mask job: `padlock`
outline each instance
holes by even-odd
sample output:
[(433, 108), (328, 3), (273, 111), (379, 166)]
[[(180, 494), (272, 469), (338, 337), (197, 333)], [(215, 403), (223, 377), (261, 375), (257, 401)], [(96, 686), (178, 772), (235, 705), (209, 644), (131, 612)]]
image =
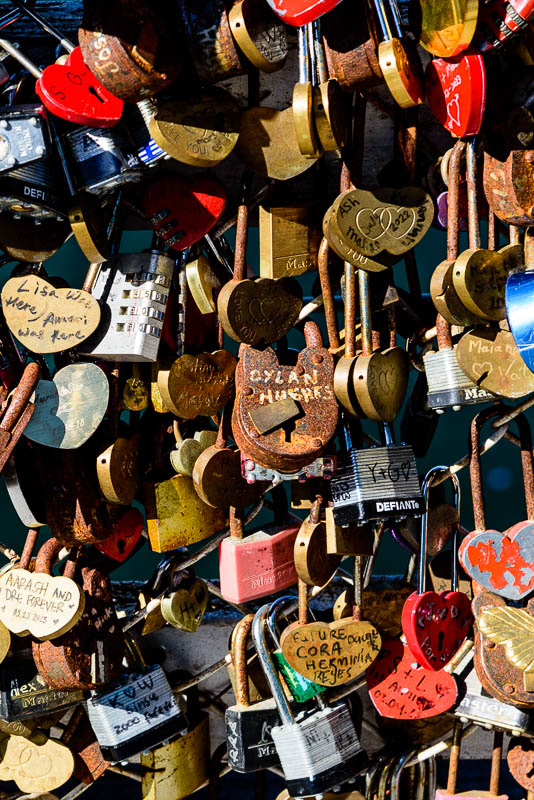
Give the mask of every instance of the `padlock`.
[(530, 335), (531, 327), (526, 310), (529, 306), (532, 292), (532, 284), (531, 277), (534, 266), (534, 232), (532, 228), (528, 228), (525, 232), (524, 245), (524, 253), (525, 269), (517, 271), (509, 275), (506, 286), (506, 310), (509, 326), (516, 345), (523, 360), (531, 373), (534, 365), (530, 345)]
[(72, 752), (75, 760), (74, 775), (78, 780), (85, 784), (92, 784), (105, 773), (110, 764), (104, 757), (88, 718), (83, 706), (79, 705), (72, 714), (61, 736), (61, 743), (66, 745)]
[(224, 527), (227, 514), (222, 510), (213, 508), (202, 501), (195, 490), (192, 479), (184, 475), (174, 475), (170, 479), (152, 482), (148, 480), (144, 482), (144, 501), (147, 517), (147, 527), (151, 548), (156, 552), (165, 552), (207, 538)]
[(223, 286), (217, 297), (217, 305), (219, 320), (226, 334), (236, 341), (252, 346), (262, 342), (270, 343), (281, 339), (295, 322), (302, 306), (300, 285), (292, 278), (283, 277), (279, 279), (260, 278), (254, 281), (246, 278), (246, 251), (250, 197), (250, 175), (245, 171), (241, 184), (241, 195), (236, 226), (236, 241), (233, 271), (233, 279)]
[(182, 736), (149, 751), (141, 754), (141, 765), (147, 769), (142, 778), (142, 800), (182, 800), (198, 789), (208, 779), (210, 750), (209, 729), (209, 717), (206, 712), (198, 711), (198, 702), (196, 709), (188, 709), (188, 715), (191, 722), (190, 730)]
[(303, 711), (295, 716), (284, 695), (272, 657), (267, 647), (265, 625), (269, 605), (264, 605), (256, 614), (252, 625), (253, 640), (272, 692), (282, 721), (281, 726), (273, 726), (271, 734), (279, 756), (289, 794), (299, 797), (323, 792), (354, 777), (367, 767), (367, 756), (360, 743), (347, 705), (343, 700), (330, 707), (318, 697), (319, 709), (314, 711)]
[(79, 192), (88, 192), (101, 195), (132, 182), (138, 182), (143, 175), (143, 165), (134, 145), (130, 142), (127, 129), (123, 126), (117, 126), (112, 129), (97, 129), (64, 124), (56, 133), (60, 141), (58, 152), (64, 172), (69, 176), (73, 188)]
[(1, 38), (0, 45), (6, 51), (36, 78), (35, 91), (49, 111), (65, 120), (82, 125), (91, 125), (102, 128), (115, 125), (121, 117), (123, 106), (122, 101), (108, 92), (86, 67), (80, 48), (68, 43), (73, 49), (69, 54), (66, 64), (59, 65), (53, 64), (42, 71), (11, 42)]
[(297, 579), (293, 558), (293, 547), (300, 525), (287, 522), (264, 527), (248, 535), (244, 534), (241, 512), (230, 506), (230, 536), (221, 542), (219, 552), (219, 569), (221, 593), (225, 600), (235, 603), (247, 602), (287, 588), (295, 583)]
[(260, 276), (271, 279), (296, 276), (317, 269), (318, 250), (321, 239), (320, 229), (317, 223), (315, 207), (308, 204), (299, 205), (261, 205), (259, 211), (259, 225), (260, 247), (259, 264)]
[(460, 700), (453, 705), (449, 712), (459, 719), (463, 723), (474, 723), (487, 730), (500, 730), (514, 736), (525, 735), (532, 737), (532, 714), (526, 710), (504, 702), (495, 698), (486, 691), (481, 683), (474, 665), (472, 643), (466, 642), (466, 646), (471, 645), (469, 649), (465, 647), (463, 658), (459, 659), (452, 672), (460, 687)]
[(294, 556), (295, 568), (299, 579), (309, 586), (324, 586), (331, 580), (342, 560), (342, 556), (336, 553), (329, 553), (327, 547), (326, 523), (324, 518), (323, 501), (322, 495), (317, 494), (311, 504), (309, 516), (301, 523), (294, 545)]
[(483, 424), (499, 412), (490, 407), (475, 416), (471, 424), (470, 435), (470, 473), (475, 529), (464, 538), (459, 549), (459, 557), (464, 569), (475, 582), (488, 591), (512, 600), (521, 600), (530, 594), (534, 585), (532, 566), (534, 559), (531, 542), (531, 534), (534, 518), (534, 470), (532, 456), (532, 443), (530, 427), (525, 417), (521, 414), (516, 417), (521, 441), (521, 458), (527, 514), (527, 520), (516, 523), (503, 532), (487, 528), (485, 512), (479, 448), (479, 435)]
[(247, 640), (251, 630), (254, 615), (248, 614), (239, 621), (232, 635), (231, 655), (235, 670), (235, 685), (236, 705), (229, 706), (225, 712), (225, 721), (229, 763), (233, 769), (239, 772), (250, 772), (279, 765), (280, 761), (270, 734), (271, 728), (281, 722), (275, 701), (272, 697), (251, 702), (249, 691), (249, 681), (246, 650)]
[(7, 657), (0, 666), (0, 717), (5, 721), (27, 720), (41, 717), (59, 711), (63, 711), (83, 701), (83, 692), (79, 689), (61, 690), (50, 687), (38, 672), (30, 652), (23, 639), (18, 646), (14, 646), (12, 655)]
[(99, 327), (83, 348), (85, 354), (106, 360), (144, 362), (155, 362), (157, 359), (171, 283), (175, 267), (174, 260), (155, 248), (146, 253), (136, 254), (120, 254), (101, 264), (91, 290), (92, 296), (103, 303), (101, 323)]
[(176, 38), (180, 25), (180, 16), (174, 3), (166, 2), (154, 7), (149, 2), (137, 3), (135, 8), (120, 0), (113, 2), (84, 3), (84, 14), (78, 33), (79, 42), (88, 67), (115, 96), (132, 103), (150, 97), (170, 84), (178, 75), (181, 63), (181, 47)]
[(316, 76), (310, 71), (310, 39), (308, 26), (300, 26), (297, 31), (298, 51), (298, 81), (293, 85), (292, 104), (293, 119), (300, 152), (306, 157), (317, 158), (322, 155), (322, 146), (317, 133), (313, 110), (313, 90)]
[(394, 445), (388, 423), (383, 423), (385, 446), (359, 449), (353, 447), (349, 426), (346, 421), (343, 427), (345, 438), (345, 454), (339, 458), (338, 467), (331, 481), (334, 520), (337, 525), (361, 524), (374, 519), (398, 519), (408, 516), (418, 516), (425, 510), (417, 473), (417, 468), (412, 447), (406, 444)]
[(477, 47), (482, 53), (502, 46), (513, 36), (529, 25), (530, 20), (534, 12), (534, 5), (531, 0), (512, 0), (512, 2), (504, 2), (504, 0), (491, 0), (480, 8), (474, 40)]
[(30, 164), (44, 157), (50, 152), (51, 144), (50, 133), (43, 112), (42, 105), (32, 104), (5, 107), (0, 107), (0, 168), (2, 172), (20, 167), (26, 164)]
[(383, 83), (383, 77), (378, 58), (377, 47), (374, 37), (370, 35), (373, 26), (369, 22), (370, 13), (367, 7), (355, 20), (350, 9), (346, 4), (341, 3), (321, 20), (321, 26), (329, 75), (338, 81), (341, 88), (346, 92), (361, 91)]
[(295, 602), (296, 598), (288, 596), (279, 598), (272, 603), (267, 618), (267, 627), (275, 649), (273, 650), (272, 655), (278, 668), (279, 674), (290, 695), (289, 699), (293, 698), (296, 703), (304, 703), (325, 691), (327, 687), (315, 683), (299, 673), (289, 664), (282, 651), (278, 626), (280, 613), (288, 602)]
[(281, 646), (284, 657), (292, 668), (305, 677), (317, 684), (329, 687), (341, 685), (353, 680), (370, 667), (380, 652), (381, 638), (373, 624), (364, 619), (362, 584), (361, 556), (354, 559), (354, 579), (350, 599), (351, 615), (329, 623), (310, 621), (309, 600), (309, 586), (299, 578), (299, 610), (298, 621), (285, 628), (281, 636)]
[(446, 791), (438, 790), (435, 796), (435, 800), (456, 800), (459, 798), (467, 796), (474, 797), (478, 795), (480, 797), (484, 796), (493, 800), (508, 800), (508, 796), (499, 794), (500, 772), (500, 764), (502, 756), (502, 734), (498, 731), (494, 733), (491, 763), (491, 771), (489, 792), (484, 791), (479, 793), (471, 791), (457, 793), (456, 788), (462, 736), (462, 726), (461, 722), (457, 721), (454, 728), (449, 765), (448, 779), (447, 784)]
[(306, 348), (299, 353), (296, 366), (282, 366), (272, 348), (261, 351), (245, 345), (236, 372), (236, 398), (232, 420), (232, 432), (237, 445), (244, 454), (262, 465), (286, 472), (294, 471), (310, 463), (323, 452), (334, 433), (338, 414), (333, 388), (333, 357), (322, 345), (322, 340), (317, 324), (309, 321), (304, 326)]
[[(426, 592), (428, 512), (428, 493), (434, 479), (448, 470), (444, 467), (435, 467), (428, 472), (423, 481), (423, 495), (425, 499), (425, 512), (422, 517), (421, 544), (420, 543), (418, 589), (405, 602), (402, 614), (402, 625), (407, 644), (418, 663), (429, 669), (441, 669), (450, 661), (468, 636), (472, 622), (469, 597), (458, 590), (457, 572), (458, 524), (452, 542), (452, 578), (450, 591), (446, 591), (439, 594), (433, 591)], [(460, 501), (460, 487), (458, 478), (453, 473), (451, 477), (455, 494), (455, 504), (459, 515)]]
[[(66, 633), (51, 641), (33, 641), (32, 650), (37, 668), (47, 683), (55, 688), (98, 688), (116, 678), (122, 672), (123, 638), (120, 622), (117, 617), (112, 597), (110, 579), (95, 569), (85, 566), (81, 568), (85, 598), (84, 613), (78, 622)], [(63, 547), (57, 539), (50, 539), (41, 547), (36, 560), (36, 570), (49, 573), (54, 558)]]
[(145, 665), (139, 646), (131, 637), (126, 637), (126, 641), (135, 670), (104, 689), (93, 693), (87, 700), (87, 713), (105, 758), (113, 762), (120, 761), (156, 747), (165, 741), (188, 732), (188, 722), (160, 665)]
[(265, 72), (273, 72), (283, 68), (288, 52), (288, 45), (285, 25), (265, 6), (258, 6), (249, 0), (241, 0), (232, 6), (228, 14), (228, 20), (235, 41), (250, 62), (258, 69)]

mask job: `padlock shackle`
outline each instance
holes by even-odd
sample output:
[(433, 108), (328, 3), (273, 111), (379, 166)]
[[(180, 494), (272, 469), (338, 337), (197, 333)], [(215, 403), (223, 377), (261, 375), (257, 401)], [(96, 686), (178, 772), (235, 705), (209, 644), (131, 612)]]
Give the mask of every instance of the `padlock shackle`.
[(0, 46), (5, 50), (26, 69), (27, 69), (30, 74), (38, 80), (42, 77), (43, 73), (34, 62), (33, 62), (22, 53), (10, 41), (0, 38)]
[(321, 288), (325, 318), (330, 349), (337, 350), (340, 346), (340, 342), (330, 275), (329, 264), (330, 247), (327, 239), (323, 236), (318, 252), (318, 271)]
[(344, 330), (345, 338), (345, 348), (344, 355), (348, 358), (354, 358), (356, 355), (356, 343), (355, 339), (356, 323), (356, 271), (354, 265), (346, 261), (344, 264), (345, 288)]
[(38, 536), (38, 530), (32, 527), (28, 532), (18, 566), (18, 568), (27, 570), (30, 564), (31, 558)]
[(370, 295), (370, 280), (369, 273), (359, 268), (358, 273), (359, 299), (360, 311), (361, 341), (362, 355), (366, 357), (370, 356), (373, 350), (372, 335), (372, 325)]
[(246, 258), (246, 251), (248, 235), (248, 224), (250, 197), (251, 173), (249, 170), (245, 170), (242, 177), (241, 184), (241, 195), (237, 213), (235, 242), (233, 274), (233, 279), (240, 281), (246, 278), (247, 265)]
[[(49, 538), (41, 547), (38, 552), (35, 563), (35, 572), (42, 572), (50, 575), (54, 558), (56, 557), (63, 548), (63, 544), (56, 538)], [(70, 552), (63, 573), (64, 577), (73, 578), (76, 568), (76, 562), (80, 551), (80, 547), (73, 547)]]
[(297, 602), (295, 596), (281, 596), (271, 603), (269, 612), (267, 618), (267, 627), (273, 643), (278, 650), (280, 647), (280, 637), (277, 629), (278, 617), (279, 616), (283, 606), (289, 603), (293, 604)]
[[(432, 484), (436, 478), (444, 473), (449, 473), (448, 467), (443, 465), (432, 467), (426, 474), (422, 483), (422, 492), (425, 505), (425, 509), (421, 519), (421, 538), (419, 556), (418, 594), (421, 595), (426, 591), (426, 569), (427, 547), (428, 527), (429, 505), (429, 495)], [(451, 473), (447, 476), (453, 482), (454, 492), (454, 503), (460, 515), (460, 503), (461, 493), (459, 480), (456, 474)], [(452, 588), (456, 591), (457, 583), (457, 549), (458, 525), (455, 533), (456, 545), (453, 544), (453, 557)]]
[(293, 725), (295, 721), (292, 711), (283, 691), (280, 682), (276, 666), (267, 645), (265, 627), (270, 605), (266, 604), (259, 609), (254, 616), (252, 627), (252, 635), (254, 644), (268, 683), (280, 715), (281, 721), (283, 725)]
[(438, 313), (436, 319), (436, 327), (438, 350), (450, 350), (453, 348), (451, 328), (450, 324), (442, 315)]
[(12, 4), (20, 11), (27, 15), (32, 19), (44, 30), (57, 40), (62, 47), (69, 53), (73, 51), (76, 47), (71, 41), (64, 37), (58, 29), (50, 23), (45, 20), (42, 16), (29, 7), (26, 3), (19, 0), (10, 0)]
[[(481, 459), (479, 443), (480, 434), (483, 424), (493, 417), (502, 415), (503, 405), (498, 407), (491, 406), (479, 413), (473, 418), (470, 429), (470, 464), (469, 464), (474, 517), (475, 523), (475, 530), (482, 531), (487, 530), (481, 467)], [(523, 414), (519, 414), (515, 418), (519, 431), (521, 444), (521, 460), (527, 516), (528, 520), (534, 520), (534, 469), (532, 453), (532, 437), (529, 423)]]
[(455, 261), (458, 256), (459, 248), (459, 196), (460, 172), (463, 155), (466, 147), (466, 142), (459, 139), (454, 146), (449, 160), (448, 173), (448, 210), (447, 233), (447, 261)]
[(243, 519), (242, 512), (231, 505), (229, 511), (229, 518), (230, 538), (236, 540), (242, 540), (244, 536)]
[(232, 632), (230, 649), (235, 672), (235, 692), (237, 703), (245, 707), (250, 707), (250, 696), (248, 678), (246, 646), (251, 631), (254, 618), (254, 614), (247, 614), (240, 620), (236, 624)]
[(480, 248), (481, 242), (478, 209), (477, 163), (476, 162), (476, 138), (474, 135), (467, 144), (466, 151), (467, 185), (468, 215), (468, 231), (469, 249), (475, 250)]

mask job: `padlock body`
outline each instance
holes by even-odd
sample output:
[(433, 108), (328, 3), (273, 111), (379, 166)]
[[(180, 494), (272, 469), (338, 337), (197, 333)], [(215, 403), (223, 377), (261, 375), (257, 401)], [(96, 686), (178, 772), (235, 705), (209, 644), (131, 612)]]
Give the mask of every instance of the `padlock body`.
[(160, 666), (154, 665), (142, 672), (128, 675), (104, 691), (95, 694), (87, 700), (87, 713), (105, 759), (112, 761), (119, 761), (158, 746), (162, 742), (179, 734), (186, 734), (188, 727), (187, 721), (178, 703)]
[(272, 729), (272, 734), (280, 759), (286, 782), (287, 790), (292, 797), (301, 797), (322, 793), (353, 778), (365, 769), (368, 763), (368, 758), (359, 741), (347, 706), (343, 702), (312, 713), (306, 712), (296, 717), (295, 724), (286, 724)]
[(226, 709), (225, 716), (226, 735), (228, 744), (228, 761), (233, 770), (243, 773), (256, 771), (280, 764), (280, 760), (271, 735), (272, 726), (280, 725), (280, 717), (274, 699), (270, 698), (246, 707), (235, 705)]
[(495, 396), (475, 385), (462, 370), (458, 362), (455, 349), (443, 349), (438, 351), (430, 351), (423, 356), (423, 358), (428, 385), (427, 401), (430, 408), (438, 410), (492, 401)]
[(62, 135), (62, 139), (75, 185), (77, 189), (98, 193), (111, 190), (131, 181), (138, 181), (142, 176), (142, 164), (137, 154), (124, 133), (117, 129), (98, 129), (78, 126)]
[(239, 540), (231, 537), (223, 540), (220, 546), (219, 563), (221, 594), (228, 601), (238, 603), (247, 602), (286, 588), (296, 583), (297, 579), (293, 556), (294, 543), (300, 526), (295, 524), (280, 530), (278, 526), (272, 534), (265, 531), (259, 531)]
[(395, 518), (421, 515), (424, 510), (424, 503), (418, 478), (417, 469), (412, 447), (408, 445), (392, 445), (384, 447), (373, 447), (361, 450), (351, 449), (344, 462), (338, 461), (338, 468), (331, 481), (334, 520), (337, 525), (361, 524), (372, 519)]
[(124, 362), (153, 362), (157, 359), (174, 267), (174, 261), (163, 253), (153, 251), (147, 254), (124, 254), (102, 264), (94, 283), (91, 295), (105, 303), (101, 322), (96, 332), (84, 345), (84, 352), (102, 359)]
[(0, 716), (3, 720), (12, 721), (40, 717), (62, 709), (66, 709), (83, 701), (83, 692), (79, 690), (62, 690), (51, 688), (39, 674), (32, 658), (7, 658), (0, 666)]
[(476, 790), (450, 794), (441, 790), (437, 790), (435, 797), (435, 800), (458, 800), (461, 798), (472, 798), (472, 800), (477, 800), (478, 798), (488, 800), (508, 800), (508, 795), (495, 795), (489, 792)]
[(181, 800), (194, 792), (208, 779), (209, 755), (209, 716), (203, 713), (200, 722), (184, 736), (174, 740), (141, 756), (141, 765), (156, 771), (148, 772), (142, 778), (142, 792), (143, 800)]

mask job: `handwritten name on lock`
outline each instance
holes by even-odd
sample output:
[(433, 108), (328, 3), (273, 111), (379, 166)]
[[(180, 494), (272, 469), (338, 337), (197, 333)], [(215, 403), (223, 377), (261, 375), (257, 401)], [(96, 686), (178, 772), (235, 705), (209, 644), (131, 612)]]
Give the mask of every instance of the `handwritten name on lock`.
[(65, 288), (56, 289), (53, 285), (35, 275), (10, 278), (2, 289), (1, 295), (2, 305), (7, 324), (14, 336), (32, 352), (41, 353), (53, 353), (65, 350), (81, 343), (93, 333), (100, 321), (100, 308), (96, 299), (86, 292), (77, 289)]
[(31, 573), (23, 569), (12, 569), (0, 578), (0, 619), (12, 633), (23, 634), (28, 631), (39, 639), (51, 639), (69, 630), (76, 623), (83, 613), (85, 602), (85, 596), (80, 587), (71, 579), (63, 576), (56, 577), (43, 573)]
[(289, 398), (302, 403), (311, 403), (317, 400), (331, 401), (334, 397), (332, 386), (321, 382), (324, 378), (324, 373), (317, 369), (312, 369), (308, 372), (300, 372), (294, 369), (289, 370), (280, 369), (251, 369), (247, 377), (248, 382), (260, 387), (258, 401), (259, 405), (271, 404)]
[(289, 629), (282, 638), (282, 646), (284, 654), (288, 661), (301, 675), (321, 685), (332, 686), (347, 682), (364, 672), (374, 661), (380, 650), (381, 638), (376, 628), (367, 622), (344, 619), (330, 624), (317, 622)]
[(104, 703), (110, 706), (117, 712), (113, 717), (112, 727), (116, 736), (120, 735), (126, 731), (135, 728), (138, 733), (152, 728), (154, 724), (160, 724), (163, 718), (167, 718), (175, 714), (178, 708), (178, 704), (175, 698), (164, 685), (165, 681), (161, 676), (160, 669), (139, 676), (121, 688), (105, 697)]

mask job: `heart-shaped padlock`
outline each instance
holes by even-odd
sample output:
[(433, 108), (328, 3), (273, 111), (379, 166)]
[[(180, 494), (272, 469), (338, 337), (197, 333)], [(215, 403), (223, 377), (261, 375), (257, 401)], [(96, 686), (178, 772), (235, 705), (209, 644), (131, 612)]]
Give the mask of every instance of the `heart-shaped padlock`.
[(85, 64), (80, 48), (76, 47), (69, 55), (65, 64), (54, 64), (47, 66), (36, 83), (36, 91), (41, 100), (52, 113), (70, 122), (97, 127), (110, 127), (116, 124), (122, 116), (124, 102), (106, 90)]
[(468, 51), (454, 58), (435, 58), (428, 65), (425, 76), (426, 101), (435, 117), (453, 136), (462, 137), (478, 133), (482, 124), (485, 109), (486, 79), (483, 57), (477, 51)]
[[(455, 567), (457, 556), (457, 529), (453, 538), (452, 556), (453, 560), (453, 577), (451, 590), (438, 593), (431, 591), (425, 591), (428, 506), (428, 497), (430, 486), (438, 474), (442, 474), (446, 467), (435, 467), (427, 473), (423, 482), (423, 492), (425, 499), (425, 513), (422, 518), (419, 577), (418, 591), (411, 594), (406, 600), (402, 614), (402, 627), (409, 648), (417, 662), (427, 669), (439, 670), (447, 664), (461, 646), (468, 634), (472, 623), (469, 598), (464, 593), (457, 591), (457, 573)], [(460, 488), (457, 476), (453, 474), (451, 478), (455, 493), (455, 505), (459, 509)]]

